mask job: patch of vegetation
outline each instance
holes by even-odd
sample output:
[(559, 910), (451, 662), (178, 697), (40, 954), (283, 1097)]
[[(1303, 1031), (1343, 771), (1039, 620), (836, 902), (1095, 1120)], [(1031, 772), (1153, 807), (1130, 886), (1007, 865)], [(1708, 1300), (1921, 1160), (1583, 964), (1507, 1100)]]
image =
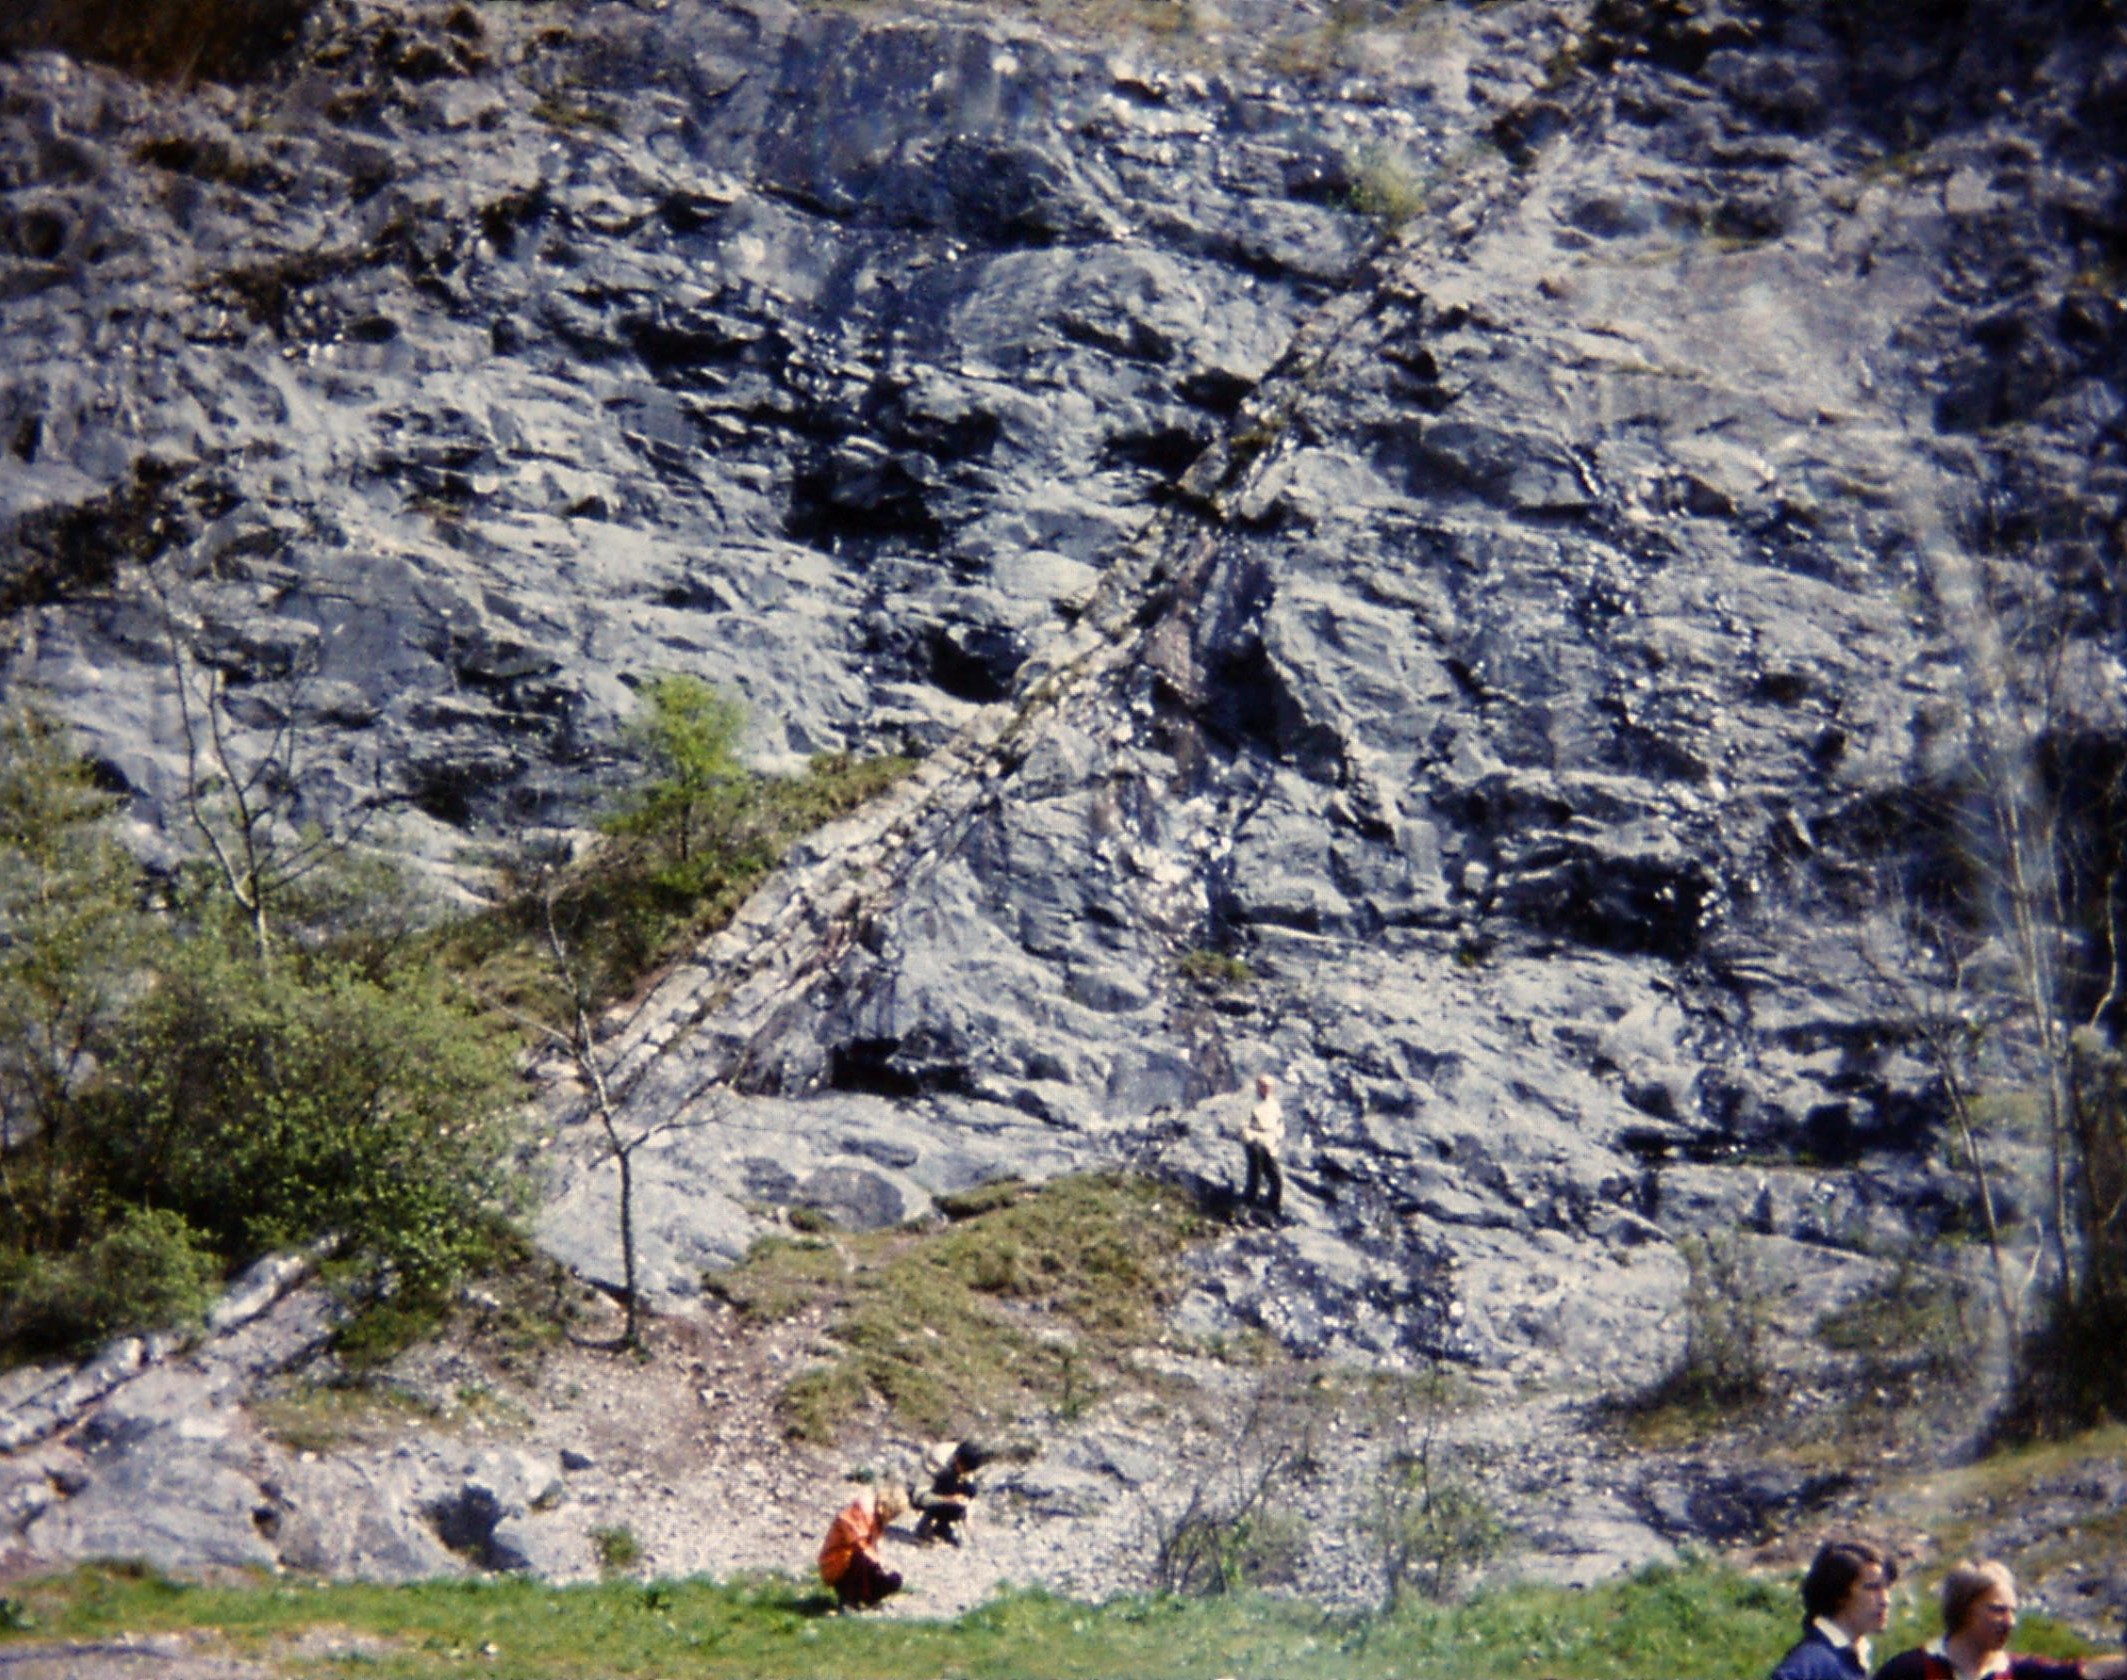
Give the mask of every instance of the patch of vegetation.
[(1029, 1400), (1058, 1404), (1067, 1391), (1083, 1406), (1089, 1384), (1115, 1372), (1178, 1288), (1177, 1261), (1202, 1227), (1185, 1197), (1168, 1187), (1130, 1178), (1091, 1176), (1062, 1179), (965, 1216), (941, 1230), (847, 1234), (828, 1239), (765, 1238), (741, 1265), (708, 1277), (706, 1285), (751, 1318), (770, 1323), (821, 1307), (839, 1356), (800, 1374), (781, 1395), (784, 1424), (799, 1439), (832, 1442), (866, 1405), (882, 1404), (904, 1425), (933, 1435), (1001, 1418)]
[(333, 1333), (332, 1347), (346, 1371), (358, 1375), (379, 1371), (406, 1350), (440, 1334), (449, 1316), (447, 1302), (432, 1294), (416, 1294), (403, 1298), (372, 1293), (358, 1296)]
[(1184, 953), (1176, 965), (1183, 978), (1208, 989), (1222, 991), (1243, 989), (1252, 984), (1256, 977), (1247, 963), (1240, 958), (1208, 948), (1197, 948)]
[(537, 1381), (547, 1356), (561, 1348), (594, 1293), (565, 1266), (537, 1248), (520, 1228), (499, 1224), (493, 1233), (491, 1257), (479, 1268), (483, 1287), (462, 1293), (453, 1310), (457, 1340), (506, 1376), (525, 1382)]
[(1414, 1592), (1430, 1599), (1451, 1599), (1467, 1573), (1480, 1570), (1508, 1547), (1508, 1530), (1472, 1475), (1432, 1442), (1392, 1453), (1378, 1481), (1362, 1527), (1381, 1564), (1386, 1594), (1392, 1606)]
[[(358, 1634), (380, 1643), (379, 1669), (405, 1680), (446, 1680), (474, 1663), (526, 1680), (576, 1680), (587, 1674), (656, 1674), (672, 1680), (828, 1674), (852, 1680), (933, 1680), (942, 1673), (991, 1680), (1035, 1674), (1063, 1679), (1305, 1673), (1323, 1680), (1504, 1680), (1536, 1674), (1563, 1680), (1634, 1680), (1650, 1674), (1758, 1673), (1792, 1639), (1794, 1585), (1696, 1561), (1581, 1590), (1527, 1585), (1482, 1593), (1456, 1605), (1410, 1601), (1391, 1615), (1343, 1616), (1247, 1592), (1213, 1598), (1130, 1597), (1097, 1606), (1037, 1592), (1009, 1593), (952, 1622), (834, 1617), (826, 1594), (790, 1580), (607, 1582), (563, 1589), (517, 1578), (386, 1585), (177, 1584), (148, 1571), (92, 1567), (10, 1586), (15, 1622), (35, 1620), (39, 1638), (81, 1641), (180, 1630), (207, 1630), (240, 1657), (292, 1660), (306, 1633)], [(2019, 1631), (2019, 1645), (2052, 1650), (2067, 1642), (2035, 1616)]]
[(1685, 1239), (1677, 1245), (1689, 1272), (1684, 1302), (1685, 1344), (1677, 1365), (1656, 1384), (1621, 1404), (1633, 1433), (1650, 1442), (1679, 1441), (1727, 1428), (1755, 1413), (1770, 1398), (1772, 1374), (1765, 1347), (1770, 1325), (1770, 1298), (1739, 1241), (1718, 1235), (1707, 1239)]
[(819, 1303), (836, 1300), (846, 1278), (854, 1272), (856, 1262), (840, 1244), (820, 1238), (790, 1238), (772, 1234), (756, 1240), (743, 1264), (704, 1275), (704, 1287), (759, 1324), (780, 1323)]
[(1326, 1438), (1339, 1427), (1336, 1402), (1325, 1373), (1306, 1374), (1290, 1360), (1268, 1363), (1223, 1413), (1201, 1420), (1221, 1441), (1221, 1450), (1203, 1465), (1175, 1499), (1151, 1506), (1150, 1582), (1160, 1592), (1190, 1596), (1224, 1596), (1290, 1583), (1307, 1549), (1306, 1526), (1294, 1522)]
[(1982, 1334), (1980, 1308), (1971, 1285), (1957, 1274), (1906, 1257), (1879, 1284), (1819, 1320), (1815, 1333), (1826, 1348), (1861, 1356), (1864, 1381), (1871, 1390), (1897, 1393), (1908, 1402), (1920, 1399), (1922, 1390), (1967, 1389), (1975, 1378)]
[(248, 932), (208, 927), (173, 950), (110, 1044), (112, 1080), (77, 1112), (69, 1143), (109, 1192), (135, 1203), (173, 1205), (233, 1260), (330, 1237), (378, 1285), (404, 1300), (443, 1299), (487, 1250), (476, 1210), (505, 1204), (506, 1123), (515, 1083), (506, 1045), (480, 1024), (439, 974), (419, 966), (369, 972), (326, 953), (297, 950), (269, 968), (247, 947)]
[(1391, 239), (1426, 209), (1427, 195), (1426, 184), (1400, 154), (1376, 147), (1361, 154), (1354, 164), (1348, 208), (1375, 222)]
[(403, 1433), (409, 1425), (432, 1425), (442, 1420), (436, 1406), (396, 1385), (364, 1382), (336, 1383), (303, 1382), (252, 1403), (250, 1413), (268, 1435), (292, 1451), (329, 1452), (345, 1446), (390, 1440)]
[[(559, 1321), (562, 1287), (511, 1228), (522, 1190), (510, 1167), (520, 1020), (573, 1005), (542, 954), (551, 916), (580, 926), (602, 997), (636, 983), (646, 968), (724, 920), (796, 837), (873, 796), (907, 769), (905, 760), (823, 759), (787, 782), (753, 777), (735, 761), (738, 713), (697, 683), (660, 679), (631, 738), (642, 766), (598, 855), (464, 927), (417, 935), (403, 883), (352, 849), (359, 822), (332, 833), (295, 820), (295, 730), (245, 731), (230, 721), (228, 681), (173, 639), (172, 668), (192, 769), (182, 802), (200, 852), (171, 878), (151, 881), (111, 835), (114, 805), (53, 726), (20, 705), (0, 713), (0, 1361), (85, 1352), (114, 1333), (195, 1322), (225, 1272), (267, 1252), (309, 1246), (327, 1253), (326, 1276), (353, 1306), (335, 1341), (347, 1369), (373, 1369), (440, 1326), (466, 1278), (486, 1271), (511, 1280), (482, 1315), (482, 1332), (527, 1357)], [(521, 1298), (534, 1277), (550, 1298), (541, 1306)], [(256, 685), (284, 691), (302, 672)], [(272, 700), (297, 716), (293, 693)]]
[[(226, 731), (204, 755), (196, 734), (186, 808), (205, 854), (167, 883), (151, 883), (109, 835), (111, 807), (55, 731), (29, 711), (0, 716), (0, 1244), (15, 1309), (1, 1326), (13, 1355), (76, 1350), (118, 1330), (162, 1326), (194, 1316), (223, 1271), (271, 1250), (329, 1243), (345, 1278), (374, 1298), (443, 1298), (477, 1259), (483, 1215), (507, 1205), (507, 1121), (517, 1093), (508, 1050), (431, 967), (362, 921), (367, 904), (395, 905), (398, 893), (351, 869), (330, 839), (289, 823), (269, 792), (285, 739), (256, 763), (235, 764)], [(185, 704), (219, 705), (220, 688), (202, 698), (190, 663), (175, 670)]]
[(0, 1341), (26, 1354), (84, 1355), (115, 1334), (144, 1326), (183, 1328), (196, 1326), (213, 1300), (223, 1266), (183, 1217), (169, 1210), (135, 1206), (118, 1211), (110, 1225), (79, 1249), (47, 1254), (0, 1251)]
[(1010, 1206), (1036, 1192), (1037, 1188), (1020, 1179), (1008, 1177), (983, 1184), (964, 1191), (948, 1193), (935, 1198), (936, 1208), (949, 1220), (963, 1220)]
[(624, 1525), (596, 1527), (589, 1532), (594, 1553), (602, 1570), (610, 1572), (624, 1571), (639, 1562), (642, 1556), (641, 1544), (631, 1527)]
[(578, 862), (551, 867), (522, 859), (505, 868), (504, 891), (495, 909), (448, 928), (437, 938), (438, 957), (482, 996), (505, 1008), (567, 1030), (575, 1003), (550, 961), (547, 920), (550, 911), (593, 1008), (625, 995), (671, 959), (724, 925), (796, 840), (882, 794), (913, 768), (913, 759), (818, 755), (798, 778), (765, 778), (745, 769), (737, 755), (745, 719), (736, 706), (693, 677), (659, 677), (646, 684), (643, 709), (626, 737), (639, 773), (605, 821), (606, 841)]

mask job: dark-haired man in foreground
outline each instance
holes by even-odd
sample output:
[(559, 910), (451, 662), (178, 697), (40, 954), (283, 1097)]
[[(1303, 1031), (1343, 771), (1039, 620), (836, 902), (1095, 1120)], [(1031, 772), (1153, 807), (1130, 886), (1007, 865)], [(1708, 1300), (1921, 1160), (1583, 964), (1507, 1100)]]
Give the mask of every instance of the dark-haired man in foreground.
[(1854, 1538), (1829, 1541), (1817, 1552), (1802, 1583), (1803, 1635), (1772, 1671), (1771, 1680), (1866, 1680), (1870, 1666), (1869, 1638), (1888, 1624), (1891, 1587), (1897, 1576), (1896, 1566), (1874, 1546)]

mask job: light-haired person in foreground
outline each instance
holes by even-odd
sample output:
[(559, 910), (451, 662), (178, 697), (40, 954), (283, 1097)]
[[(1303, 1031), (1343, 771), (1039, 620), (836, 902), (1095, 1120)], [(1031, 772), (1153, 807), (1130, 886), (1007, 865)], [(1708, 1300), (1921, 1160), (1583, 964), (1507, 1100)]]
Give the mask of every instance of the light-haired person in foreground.
[(823, 1544), (817, 1563), (822, 1581), (835, 1591), (841, 1609), (870, 1608), (902, 1588), (902, 1575), (884, 1566), (877, 1549), (887, 1527), (908, 1509), (907, 1500), (898, 1485), (886, 1484), (859, 1493), (837, 1516)]
[(1946, 1575), (1941, 1590), (1943, 1636), (1926, 1647), (1901, 1652), (1876, 1672), (1875, 1680), (2087, 1680), (2119, 1680), (2127, 1675), (2127, 1654), (2080, 1659), (2059, 1659), (2009, 1654), (2007, 1647), (2017, 1621), (2018, 1601), (2013, 1574), (2000, 1562), (1986, 1560), (1961, 1562)]

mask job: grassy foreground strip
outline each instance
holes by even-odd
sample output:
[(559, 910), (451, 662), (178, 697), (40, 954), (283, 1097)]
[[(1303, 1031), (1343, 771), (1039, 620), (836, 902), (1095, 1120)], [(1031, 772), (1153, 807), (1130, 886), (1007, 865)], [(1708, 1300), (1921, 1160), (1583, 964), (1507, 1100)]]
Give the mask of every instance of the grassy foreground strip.
[[(1492, 1677), (1563, 1680), (1756, 1680), (1795, 1634), (1794, 1585), (1702, 1561), (1575, 1591), (1529, 1585), (1495, 1590), (1456, 1605), (1413, 1604), (1391, 1617), (1332, 1616), (1293, 1601), (1261, 1597), (1125, 1599), (1094, 1607), (1038, 1593), (1009, 1594), (953, 1622), (834, 1617), (823, 1595), (778, 1577), (736, 1582), (618, 1582), (567, 1589), (491, 1578), (400, 1587), (290, 1584), (183, 1585), (134, 1567), (92, 1568), (13, 1586), (0, 1608), (0, 1666), (24, 1646), (189, 1630), (288, 1675), (360, 1675), (412, 1680), (477, 1673), (520, 1680), (618, 1680), (622, 1677), (775, 1677), (779, 1680), (1074, 1680), (1078, 1677), (1195, 1680), (1231, 1675), (1363, 1680), (1488, 1680)], [(1926, 1637), (1929, 1605), (1908, 1591), (1882, 1650), (1899, 1649)], [(2064, 1654), (2080, 1648), (2066, 1631), (2035, 1617), (2019, 1628), (2020, 1648)]]
[(1711, 1677), (1762, 1675), (1791, 1636), (1792, 1589), (1697, 1563), (1580, 1592), (1521, 1586), (1480, 1595), (1461, 1605), (1413, 1605), (1390, 1618), (1334, 1617), (1293, 1601), (1256, 1597), (1121, 1600), (1095, 1607), (1036, 1593), (1010, 1594), (950, 1623), (832, 1616), (811, 1589), (778, 1578), (721, 1585), (695, 1581), (555, 1588), (514, 1579), (395, 1586), (291, 1584), (181, 1585), (135, 1569), (90, 1568), (12, 1587), (0, 1653), (11, 1645), (188, 1630), (216, 1632), (232, 1654), (265, 1660), (287, 1674), (368, 1675), (410, 1679), (471, 1673), (550, 1680), (615, 1680), (619, 1677), (834, 1677), (838, 1680), (1076, 1677), (1348, 1676), (1365, 1677)]

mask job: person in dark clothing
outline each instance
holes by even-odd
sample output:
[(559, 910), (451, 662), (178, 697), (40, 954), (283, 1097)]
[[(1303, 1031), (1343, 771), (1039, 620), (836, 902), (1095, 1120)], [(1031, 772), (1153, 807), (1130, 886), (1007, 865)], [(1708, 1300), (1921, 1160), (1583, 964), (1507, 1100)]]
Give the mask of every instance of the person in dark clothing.
[(1774, 1669), (1770, 1680), (1865, 1680), (1869, 1672), (1869, 1636), (1888, 1624), (1890, 1587), (1896, 1578), (1896, 1565), (1874, 1546), (1860, 1540), (1840, 1539), (1821, 1546), (1802, 1582), (1804, 1634)]
[(2016, 1624), (2018, 1604), (2014, 1578), (2004, 1565), (1990, 1560), (1961, 1563), (1949, 1572), (1942, 1585), (1943, 1637), (1926, 1647), (1901, 1652), (1877, 1670), (1875, 1680), (2117, 1680), (2127, 1673), (2127, 1654), (2081, 1659), (2053, 1659), (2008, 1653), (2007, 1644)]
[(914, 1534), (923, 1543), (935, 1537), (957, 1547), (962, 1543), (958, 1528), (968, 1517), (970, 1504), (978, 1491), (974, 1476), (995, 1455), (974, 1440), (964, 1440), (934, 1455), (928, 1465), (934, 1471), (929, 1490), (915, 1494), (913, 1501), (918, 1517)]

